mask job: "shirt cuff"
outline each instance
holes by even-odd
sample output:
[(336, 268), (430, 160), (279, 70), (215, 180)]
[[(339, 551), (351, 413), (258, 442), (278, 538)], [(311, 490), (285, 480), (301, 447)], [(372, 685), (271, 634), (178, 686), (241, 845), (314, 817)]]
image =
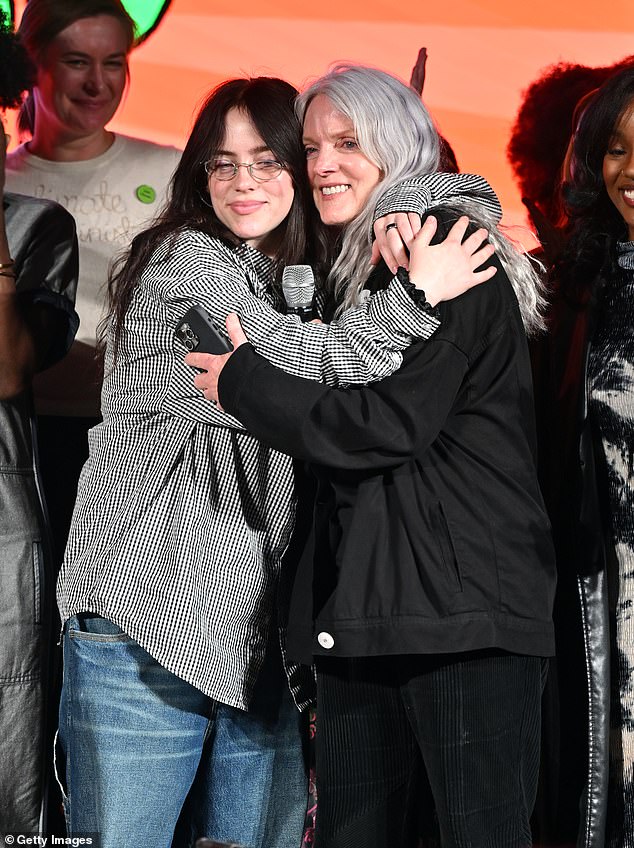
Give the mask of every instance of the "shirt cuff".
[(429, 316), (440, 323), (440, 313), (438, 305), (432, 306), (427, 300), (424, 289), (418, 289), (410, 280), (408, 272), (404, 267), (399, 267), (394, 278), (397, 280), (414, 303), (418, 307)]

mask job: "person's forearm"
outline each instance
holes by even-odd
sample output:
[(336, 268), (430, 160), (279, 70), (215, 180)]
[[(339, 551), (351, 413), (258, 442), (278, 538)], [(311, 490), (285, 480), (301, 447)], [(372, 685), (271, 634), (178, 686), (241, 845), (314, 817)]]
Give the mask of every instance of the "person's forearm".
[(469, 359), (454, 345), (444, 342), (437, 344), (419, 344), (410, 352), (408, 365), (384, 381), (367, 386), (345, 390), (329, 387), (287, 373), (269, 363), (248, 345), (240, 345), (224, 366), (218, 378), (219, 401), (225, 411), (239, 419), (247, 429), (266, 444), (299, 459), (334, 468), (357, 471), (396, 467), (423, 453), (436, 438), (454, 402), (467, 369)]
[(0, 400), (5, 400), (18, 394), (26, 388), (35, 367), (35, 346), (28, 327), (20, 310), (16, 290), (16, 282), (13, 272), (6, 235), (2, 198), (0, 194)]
[(35, 367), (35, 347), (28, 328), (18, 307), (15, 291), (7, 291), (8, 287), (5, 278), (0, 278), (0, 401), (17, 395), (27, 387)]

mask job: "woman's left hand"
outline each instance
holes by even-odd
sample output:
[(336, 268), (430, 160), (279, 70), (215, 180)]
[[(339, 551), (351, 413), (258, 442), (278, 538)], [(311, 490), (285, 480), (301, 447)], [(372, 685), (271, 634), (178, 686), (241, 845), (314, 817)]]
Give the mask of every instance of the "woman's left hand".
[(415, 235), (410, 244), (410, 256), (409, 279), (417, 288), (424, 290), (426, 299), (432, 305), (455, 298), (474, 286), (491, 279), (497, 273), (494, 265), (479, 271), (476, 270), (490, 259), (495, 251), (494, 247), (486, 241), (489, 233), (482, 227), (464, 239), (469, 223), (469, 217), (461, 216), (452, 227), (444, 240), (436, 244), (430, 244), (437, 228), (437, 219), (430, 215), (426, 219), (420, 231)]
[(185, 358), (185, 364), (203, 371), (194, 377), (194, 386), (201, 391), (204, 397), (216, 403), (220, 409), (218, 390), (218, 383), (220, 375), (225, 365), (237, 347), (247, 342), (248, 340), (242, 329), (237, 313), (229, 313), (226, 320), (226, 327), (234, 350), (225, 354), (216, 355), (207, 353), (188, 353)]
[(416, 213), (406, 213), (392, 213), (379, 218), (374, 224), (375, 241), (372, 246), (371, 265), (377, 265), (382, 259), (394, 275), (399, 267), (409, 268), (409, 261), (408, 254), (412, 241), (421, 229), (421, 217)]

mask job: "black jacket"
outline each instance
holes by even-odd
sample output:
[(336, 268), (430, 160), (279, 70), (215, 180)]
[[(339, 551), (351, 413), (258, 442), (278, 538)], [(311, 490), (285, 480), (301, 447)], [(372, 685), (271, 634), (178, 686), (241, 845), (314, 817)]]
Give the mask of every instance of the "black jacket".
[[(2, 573), (0, 593), (0, 738), (2, 742), (2, 762), (0, 766), (0, 836), (14, 831), (35, 831), (41, 821), (49, 741), (44, 720), (49, 693), (53, 691), (52, 647), (55, 643), (54, 602), (55, 569), (47, 542), (47, 530), (33, 442), (35, 419), (30, 387), (17, 396), (0, 401), (0, 564)], [(74, 309), (78, 270), (78, 254), (74, 220), (68, 212), (54, 202), (8, 193), (3, 198), (7, 241), (15, 263), (17, 299), (36, 346), (40, 367), (48, 367), (65, 355), (80, 323)]]
[[(606, 556), (606, 528), (610, 525), (604, 510), (609, 502), (598, 434), (594, 433), (588, 414), (587, 373), (590, 348), (599, 306), (596, 293), (574, 303), (555, 290), (549, 316), (549, 331), (532, 349), (538, 416), (540, 480), (553, 527), (559, 581), (555, 610), (558, 693), (551, 715), (559, 715), (559, 787), (550, 793), (559, 799), (559, 827), (565, 828), (568, 819), (580, 815), (578, 843), (586, 848), (604, 848), (607, 811), (609, 757), (610, 669), (610, 634)], [(587, 289), (598, 293), (602, 287), (598, 281)]]
[[(335, 390), (287, 374), (270, 365), (245, 344), (231, 357), (220, 378), (221, 405), (267, 444), (312, 463), (319, 481), (312, 539), (300, 561), (288, 641), (302, 660), (310, 660), (312, 654), (350, 656), (410, 653), (456, 652), (491, 647), (541, 656), (553, 653), (551, 610), (555, 578), (553, 550), (534, 465), (535, 434), (532, 389), (527, 346), (515, 296), (500, 265), (493, 280), (442, 306), (442, 326), (430, 340), (406, 350), (401, 370), (383, 381), (361, 388)], [(445, 216), (441, 232), (451, 224), (451, 216)]]

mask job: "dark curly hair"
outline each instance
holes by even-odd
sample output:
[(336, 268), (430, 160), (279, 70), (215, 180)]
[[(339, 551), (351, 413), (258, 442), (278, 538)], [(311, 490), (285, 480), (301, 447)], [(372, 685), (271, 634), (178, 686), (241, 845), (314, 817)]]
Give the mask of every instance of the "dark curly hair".
[(569, 220), (570, 235), (567, 248), (562, 260), (561, 277), (569, 291), (578, 290), (599, 275), (610, 277), (615, 267), (615, 242), (628, 239), (627, 225), (609, 197), (603, 180), (603, 161), (619, 122), (628, 111), (634, 108), (634, 65), (610, 77), (597, 92), (583, 113), (574, 137), (569, 181), (564, 183), (562, 191), (564, 208)]
[(574, 111), (579, 100), (621, 69), (634, 66), (634, 56), (629, 56), (610, 66), (594, 68), (578, 64), (560, 63), (547, 67), (527, 89), (512, 129), (507, 151), (507, 156), (519, 185), (523, 200), (529, 208), (533, 205), (553, 226), (561, 225), (565, 220), (560, 200), (561, 169), (573, 129), (572, 123)]
[(12, 31), (9, 20), (4, 12), (0, 10), (0, 109), (18, 108), (21, 104), (25, 93), (31, 88), (34, 78), (35, 70), (17, 35)]

